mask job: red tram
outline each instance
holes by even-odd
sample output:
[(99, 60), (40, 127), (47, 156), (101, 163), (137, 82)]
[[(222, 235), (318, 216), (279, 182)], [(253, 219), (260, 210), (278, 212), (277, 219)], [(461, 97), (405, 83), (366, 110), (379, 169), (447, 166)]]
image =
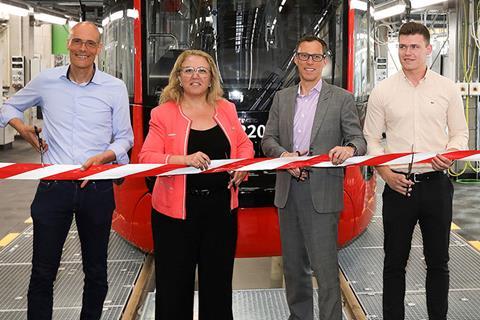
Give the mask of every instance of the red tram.
[[(159, 93), (167, 83), (169, 74), (177, 56), (185, 49), (194, 48), (209, 52), (216, 60), (219, 67), (226, 98), (236, 104), (239, 117), (248, 135), (254, 143), (257, 157), (261, 157), (260, 144), (273, 95), (278, 90), (298, 81), (293, 58), (296, 41), (303, 34), (314, 33), (327, 41), (332, 53), (330, 71), (323, 76), (327, 81), (346, 88), (354, 93), (359, 112), (364, 113), (371, 75), (373, 48), (368, 36), (371, 29), (371, 20), (368, 12), (349, 8), (348, 2), (322, 0), (106, 0), (103, 21), (105, 49), (100, 62), (101, 69), (125, 81), (130, 94), (132, 122), (136, 142), (130, 154), (132, 163), (138, 162), (138, 155), (147, 132), (151, 109), (157, 105)], [(251, 172), (249, 180), (240, 187), (240, 199), (237, 257), (275, 256), (281, 254), (277, 213), (273, 205), (275, 172)], [(112, 227), (125, 239), (145, 251), (151, 251), (153, 247), (150, 224), (152, 179), (132, 178), (115, 187), (116, 207)], [(344, 195), (345, 207), (340, 219), (338, 243), (342, 247), (366, 230), (375, 209), (375, 179), (368, 167), (346, 168)]]

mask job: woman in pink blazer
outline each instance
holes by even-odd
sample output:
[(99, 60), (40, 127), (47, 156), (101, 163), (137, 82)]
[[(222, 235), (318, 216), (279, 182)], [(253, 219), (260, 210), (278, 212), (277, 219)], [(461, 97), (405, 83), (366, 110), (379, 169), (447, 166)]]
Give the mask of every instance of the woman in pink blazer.
[[(223, 319), (232, 319), (232, 279), (237, 233), (238, 186), (245, 178), (247, 172), (236, 172), (231, 176), (226, 173), (157, 177), (152, 197), (152, 227), (154, 242), (156, 281), (156, 319), (167, 320), (191, 320), (193, 316), (193, 306), (195, 270), (198, 265), (199, 301), (199, 320)], [(182, 164), (202, 169), (208, 168), (211, 159), (240, 158), (253, 158), (253, 145), (241, 127), (234, 104), (224, 99), (218, 70), (211, 56), (200, 50), (187, 50), (179, 56), (170, 74), (169, 83), (161, 94), (160, 103), (151, 113), (150, 129), (139, 157), (141, 163), (157, 163)]]

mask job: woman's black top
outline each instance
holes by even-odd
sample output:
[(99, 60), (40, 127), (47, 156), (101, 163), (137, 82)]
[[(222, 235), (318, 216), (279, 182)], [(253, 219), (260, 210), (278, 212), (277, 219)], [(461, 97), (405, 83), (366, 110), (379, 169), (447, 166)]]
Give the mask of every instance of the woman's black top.
[[(230, 145), (228, 139), (219, 125), (218, 125), (206, 130), (200, 130), (190, 129), (188, 141), (187, 155), (200, 151), (208, 155), (211, 160), (216, 159), (223, 159), (230, 158)], [(226, 189), (230, 178), (229, 174), (226, 172), (221, 173), (199, 174), (187, 175), (187, 189), (206, 189), (215, 190)]]

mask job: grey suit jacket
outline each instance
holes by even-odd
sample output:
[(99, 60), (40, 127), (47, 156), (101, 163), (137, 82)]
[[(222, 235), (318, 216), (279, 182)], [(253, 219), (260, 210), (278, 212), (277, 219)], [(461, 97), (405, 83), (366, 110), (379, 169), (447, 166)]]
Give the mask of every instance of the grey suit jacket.
[[(343, 89), (323, 81), (314, 120), (311, 136), (309, 155), (327, 154), (333, 147), (350, 143), (354, 144), (357, 149), (357, 155), (363, 155), (366, 151), (366, 142), (363, 136), (357, 111), (352, 94)], [(298, 85), (277, 92), (273, 100), (264, 136), (261, 143), (264, 154), (268, 157), (279, 157), (284, 151), (293, 152), (293, 125)], [(337, 212), (343, 210), (343, 184), (344, 168), (312, 168), (310, 175), (311, 195), (315, 210), (320, 213)], [(292, 176), (286, 171), (277, 171), (274, 205), (280, 208), (284, 208), (287, 202)]]

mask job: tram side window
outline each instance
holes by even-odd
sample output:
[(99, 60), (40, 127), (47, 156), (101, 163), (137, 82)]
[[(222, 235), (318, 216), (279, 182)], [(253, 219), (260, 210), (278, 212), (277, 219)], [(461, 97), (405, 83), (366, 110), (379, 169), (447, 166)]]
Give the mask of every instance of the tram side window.
[[(102, 39), (105, 48), (99, 58), (102, 70), (124, 81), (131, 99), (134, 93), (134, 55), (135, 51), (134, 42), (134, 17), (132, 17), (128, 8), (131, 7), (130, 1), (125, 1), (124, 5), (118, 8), (118, 2), (116, 2), (117, 6), (106, 12), (104, 20)], [(121, 18), (109, 20), (105, 18), (117, 14), (119, 17), (121, 12)]]
[(148, 92), (147, 93), (150, 98), (149, 104), (155, 104), (161, 90), (168, 82), (169, 74), (176, 59), (182, 50), (190, 48), (189, 37), (189, 33), (191, 14), (191, 6), (197, 6), (196, 2), (192, 4), (191, 1), (165, 0), (164, 1), (152, 0), (147, 0), (146, 15), (147, 19), (146, 23), (147, 35), (146, 43)]

